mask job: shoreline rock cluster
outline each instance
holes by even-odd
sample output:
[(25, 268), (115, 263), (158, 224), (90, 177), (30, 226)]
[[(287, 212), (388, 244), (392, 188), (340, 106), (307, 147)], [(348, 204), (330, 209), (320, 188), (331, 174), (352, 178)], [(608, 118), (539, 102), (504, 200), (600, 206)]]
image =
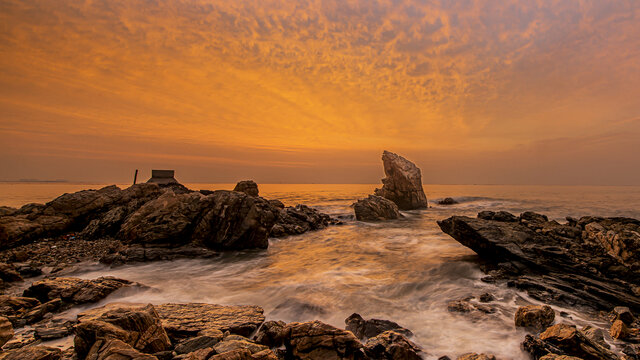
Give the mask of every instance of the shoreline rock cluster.
[(385, 150), (382, 156), (384, 170), (386, 177), (382, 179), (383, 187), (375, 190), (374, 195), (370, 195), (366, 198), (358, 200), (353, 205), (357, 221), (376, 221), (396, 219), (403, 217), (399, 210), (404, 210), (423, 209), (428, 207), (427, 199), (422, 186), (422, 177), (420, 169), (413, 163), (401, 156)]

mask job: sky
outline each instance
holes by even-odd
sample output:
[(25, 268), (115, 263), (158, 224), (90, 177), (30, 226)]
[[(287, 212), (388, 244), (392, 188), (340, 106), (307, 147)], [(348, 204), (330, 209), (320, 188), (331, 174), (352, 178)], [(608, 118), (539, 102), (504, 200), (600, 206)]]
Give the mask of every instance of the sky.
[(176, 169), (178, 179), (185, 182), (233, 182), (249, 178), (264, 183), (377, 183), (383, 175), (380, 157), (383, 149), (399, 153), (422, 167), (423, 183), (473, 184), (640, 185), (640, 1), (630, 0), (559, 1), (494, 0), (278, 0), (0, 0), (0, 180), (33, 179), (112, 182), (130, 181), (136, 168), (145, 178), (152, 169)]

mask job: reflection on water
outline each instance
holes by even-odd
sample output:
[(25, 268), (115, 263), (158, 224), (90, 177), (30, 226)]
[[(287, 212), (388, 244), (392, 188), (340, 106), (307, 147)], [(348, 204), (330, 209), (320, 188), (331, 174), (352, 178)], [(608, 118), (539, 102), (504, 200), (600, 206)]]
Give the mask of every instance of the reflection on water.
[[(514, 290), (481, 282), (475, 254), (440, 231), (435, 221), (454, 214), (474, 215), (484, 209), (503, 209), (518, 213), (528, 209), (543, 212), (554, 218), (592, 214), (640, 217), (640, 187), (606, 187), (460, 186), (427, 185), (426, 190), (430, 200), (452, 196), (462, 203), (452, 206), (434, 206), (428, 210), (404, 212), (404, 219), (379, 223), (348, 222), (344, 225), (302, 235), (272, 240), (268, 250), (229, 253), (212, 260), (185, 260), (144, 264), (111, 269), (98, 265), (82, 269), (75, 275), (87, 278), (111, 275), (141, 282), (152, 287), (149, 291), (116, 293), (105, 301), (120, 300), (138, 302), (207, 302), (225, 304), (255, 304), (264, 307), (268, 319), (295, 321), (319, 319), (339, 327), (344, 327), (344, 318), (356, 311), (366, 318), (373, 317), (393, 320), (412, 330), (416, 341), (435, 357), (443, 355), (455, 356), (467, 352), (490, 352), (503, 359), (527, 359), (518, 347), (525, 334), (513, 326), (513, 315), (518, 305), (532, 300)], [(336, 215), (352, 213), (349, 204), (372, 191), (376, 185), (260, 185), (261, 194), (268, 198), (279, 198), (287, 204), (306, 203)], [(486, 292), (495, 294), (498, 313), (482, 316), (453, 314), (446, 311), (447, 301)], [(557, 308), (568, 312), (570, 317), (561, 321), (584, 324), (592, 320), (568, 310)], [(231, 189), (233, 185), (188, 184), (195, 189)]]

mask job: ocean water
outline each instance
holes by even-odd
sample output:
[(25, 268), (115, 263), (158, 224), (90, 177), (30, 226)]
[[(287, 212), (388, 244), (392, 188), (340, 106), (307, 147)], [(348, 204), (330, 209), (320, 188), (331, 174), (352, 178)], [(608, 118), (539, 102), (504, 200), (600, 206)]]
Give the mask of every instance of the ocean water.
[[(562, 222), (566, 215), (577, 217), (587, 215), (640, 217), (640, 187), (498, 186), (460, 185), (424, 185), (430, 204), (430, 209), (403, 212), (404, 219), (375, 223), (366, 223), (348, 219), (344, 225), (301, 235), (271, 240), (268, 250), (227, 253), (216, 259), (200, 259), (150, 263), (112, 268), (97, 264), (87, 264), (77, 270), (74, 276), (89, 278), (111, 275), (143, 283), (152, 288), (141, 291), (125, 291), (114, 294), (101, 303), (116, 301), (162, 303), (167, 302), (203, 302), (225, 304), (253, 304), (263, 306), (267, 319), (290, 321), (321, 320), (344, 329), (344, 319), (356, 311), (366, 318), (381, 318), (395, 321), (415, 332), (413, 340), (424, 348), (431, 359), (444, 355), (452, 357), (468, 352), (494, 353), (500, 359), (529, 359), (519, 346), (526, 333), (514, 326), (513, 316), (518, 306), (536, 302), (525, 294), (506, 287), (482, 282), (476, 254), (440, 231), (435, 221), (454, 215), (474, 215), (483, 210), (506, 210), (516, 214), (530, 210), (543, 213)], [(376, 185), (333, 184), (260, 184), (261, 196), (272, 199), (280, 199), (287, 205), (303, 203), (328, 213), (344, 217), (353, 213), (350, 204), (372, 192)], [(62, 193), (101, 186), (82, 184), (6, 184), (0, 184), (0, 205), (18, 206), (30, 202), (45, 202)], [(497, 300), (491, 304), (499, 310), (494, 314), (471, 315), (447, 312), (446, 302), (487, 292), (494, 294)], [(557, 321), (580, 325), (592, 324), (606, 326), (588, 315), (556, 306)], [(232, 189), (234, 184), (186, 184), (193, 189)], [(451, 206), (438, 206), (435, 201), (450, 196), (461, 203)], [(567, 317), (558, 316), (561, 310), (567, 312)]]

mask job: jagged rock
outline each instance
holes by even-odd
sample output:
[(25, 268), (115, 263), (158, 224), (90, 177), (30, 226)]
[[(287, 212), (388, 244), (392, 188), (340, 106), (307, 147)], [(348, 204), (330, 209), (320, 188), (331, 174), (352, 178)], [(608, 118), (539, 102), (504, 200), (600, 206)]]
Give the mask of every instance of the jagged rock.
[(362, 221), (376, 221), (394, 219), (403, 217), (400, 213), (396, 204), (392, 201), (380, 196), (370, 195), (367, 198), (361, 199), (354, 203), (353, 206), (357, 220)]
[[(209, 357), (208, 360), (253, 360), (251, 352), (246, 349), (242, 348), (219, 354)], [(201, 360), (198, 358), (194, 358), (194, 360)]]
[(271, 228), (270, 236), (274, 237), (278, 237), (301, 234), (310, 231), (323, 229), (330, 225), (337, 225), (343, 223), (338, 220), (334, 219), (328, 215), (321, 212), (306, 205), (299, 204), (294, 207), (288, 207), (282, 208), (274, 207), (277, 212), (276, 224)]
[(0, 317), (0, 347), (1, 347), (11, 339), (14, 335), (13, 327), (10, 321), (5, 317)]
[(11, 282), (22, 281), (22, 278), (20, 274), (12, 265), (4, 263), (0, 263), (0, 279), (4, 282)]
[(610, 329), (610, 334), (612, 338), (617, 339), (623, 340), (629, 337), (630, 333), (629, 330), (625, 324), (622, 320), (616, 320), (612, 325)]
[(145, 354), (135, 349), (130, 345), (118, 339), (108, 338), (106, 339), (97, 339), (90, 350), (86, 357), (87, 360), (159, 360), (156, 356)]
[(34, 298), (10, 296), (8, 295), (0, 295), (0, 316), (3, 316), (9, 319), (14, 326), (23, 326), (27, 321), (20, 321), (29, 311), (40, 304), (40, 301)]
[(99, 301), (120, 288), (135, 285), (130, 281), (113, 277), (102, 277), (92, 280), (87, 280), (75, 278), (64, 278), (43, 279), (34, 283), (24, 291), (23, 296), (35, 298), (42, 302), (46, 302), (58, 299), (71, 304), (81, 304), (95, 302)]
[(257, 184), (252, 180), (244, 180), (246, 181), (242, 181), (238, 182), (233, 190), (234, 191), (242, 192), (247, 194), (247, 195), (256, 197), (259, 196), (259, 192)]
[(374, 194), (388, 199), (397, 204), (399, 209), (406, 210), (426, 208), (428, 206), (426, 196), (423, 190), (421, 172), (419, 168), (414, 164), (403, 157), (385, 150), (382, 157), (386, 177), (382, 179), (383, 187), (374, 191)]
[(319, 321), (311, 321), (313, 322), (298, 323), (296, 322), (288, 324), (285, 330), (285, 347), (289, 358), (302, 360), (323, 359), (364, 359), (364, 354), (362, 348), (363, 346), (354, 335), (350, 332), (333, 327)]
[(217, 334), (216, 333), (214, 337), (213, 334), (197, 336), (192, 338), (185, 339), (176, 345), (175, 348), (176, 353), (180, 354), (184, 354), (193, 352), (202, 349), (207, 348), (211, 348), (223, 339), (223, 335), (222, 331), (216, 330)]
[(636, 271), (640, 271), (640, 221), (634, 219), (620, 218), (601, 218), (589, 219), (581, 218), (578, 223), (583, 225), (583, 232), (582, 237), (586, 243), (593, 243), (602, 247), (612, 257), (616, 259), (621, 263), (629, 266)]
[(35, 338), (40, 340), (47, 341), (62, 338), (73, 334), (74, 327), (77, 322), (68, 319), (60, 318), (55, 318), (50, 320), (45, 323), (38, 324), (35, 328)]
[(385, 360), (389, 359), (398, 360), (419, 360), (423, 358), (419, 355), (423, 350), (418, 346), (410, 341), (403, 335), (392, 330), (390, 331), (386, 331), (372, 338), (368, 339), (364, 345), (364, 351), (368, 358), (374, 360)]
[(612, 229), (616, 227), (611, 224), (617, 222), (629, 227), (639, 221), (633, 219), (613, 218), (602, 220), (598, 218), (582, 218), (577, 223), (577, 227), (550, 221), (543, 215), (528, 212), (522, 214), (518, 221), (486, 220), (486, 214), (479, 218), (472, 218), (464, 216), (454, 216), (438, 222), (441, 229), (462, 244), (472, 249), (485, 260), (498, 267), (502, 272), (503, 278), (511, 279), (508, 285), (528, 292), (530, 296), (542, 301), (590, 307), (597, 310), (608, 310), (620, 304), (624, 304), (634, 309), (640, 309), (640, 297), (631, 291), (632, 287), (640, 278), (632, 262), (626, 263), (610, 255), (607, 250), (596, 243), (583, 239), (583, 230), (578, 226), (585, 226), (596, 221), (603, 221)]
[(614, 359), (618, 358), (613, 353), (587, 338), (572, 325), (562, 324), (558, 324), (550, 327), (540, 334), (540, 340), (544, 342), (552, 345), (562, 350), (567, 355), (578, 357), (586, 360), (609, 359)]
[(518, 218), (509, 212), (503, 211), (493, 212), (495, 211), (482, 211), (478, 213), (477, 218), (487, 220), (492, 220), (504, 222), (517, 222)]
[(0, 355), (0, 359), (5, 360), (27, 360), (25, 359), (34, 360), (62, 360), (62, 350), (56, 348), (44, 346), (30, 346), (17, 349), (11, 350), (4, 352)]
[(612, 321), (620, 320), (627, 325), (631, 325), (635, 320), (635, 318), (628, 307), (620, 306), (613, 308), (612, 314), (613, 316)]
[(263, 308), (256, 306), (226, 306), (211, 304), (190, 303), (188, 304), (164, 304), (155, 306), (162, 320), (163, 325), (172, 338), (183, 338), (193, 336), (204, 330), (213, 329), (217, 329), (224, 332), (227, 331), (234, 334), (248, 336), (256, 330), (264, 321)]
[(543, 330), (552, 325), (555, 318), (555, 313), (552, 308), (546, 305), (528, 305), (526, 306), (519, 307), (515, 314), (515, 325), (518, 327), (530, 327), (539, 330)]
[(361, 315), (354, 313), (345, 319), (346, 330), (350, 331), (359, 339), (372, 338), (377, 336), (380, 334), (389, 330), (393, 330), (394, 332), (408, 336), (413, 336), (412, 332), (396, 323), (388, 320), (374, 319), (365, 320)]
[(270, 348), (279, 347), (283, 345), (285, 335), (284, 331), (286, 327), (286, 323), (282, 321), (267, 321), (262, 324), (258, 331), (254, 340), (258, 343), (267, 346)]
[(219, 256), (219, 252), (203, 247), (199, 247), (188, 245), (175, 248), (130, 246), (113, 253), (103, 256), (100, 260), (101, 263), (111, 265), (118, 265), (141, 262), (164, 261), (186, 258), (213, 258)]
[(550, 343), (541, 340), (530, 335), (526, 335), (525, 340), (521, 343), (521, 347), (523, 350), (531, 355), (533, 359), (538, 360), (542, 357), (548, 354), (566, 354), (561, 349), (554, 345)]
[(571, 356), (563, 355), (552, 354), (548, 354), (541, 357), (540, 356), (540, 360), (583, 360), (580, 358)]
[[(76, 336), (74, 340), (74, 345), (77, 355), (82, 359), (94, 349), (99, 339), (117, 339), (144, 353), (154, 353), (170, 349), (171, 343), (162, 325), (161, 320), (153, 305), (149, 304), (145, 306), (117, 304), (110, 306), (92, 310), (78, 316), (79, 323), (76, 327)], [(100, 350), (105, 346), (99, 343)]]
[(604, 333), (602, 329), (587, 325), (580, 330), (587, 338), (605, 348), (610, 350), (610, 345), (605, 342)]
[(458, 204), (458, 201), (450, 197), (448, 197), (438, 201), (439, 206), (440, 205), (451, 205)]
[(228, 337), (221, 341), (216, 344), (213, 348), (219, 354), (239, 349), (247, 349), (253, 354), (263, 351), (268, 349), (268, 347), (260, 344), (255, 343), (246, 338), (238, 336), (234, 338)]
[(279, 359), (275, 353), (271, 350), (267, 349), (262, 351), (251, 354), (252, 359), (255, 360), (277, 360)]
[(457, 360), (496, 360), (496, 358), (494, 355), (481, 353), (482, 354), (472, 353), (468, 353), (462, 355), (457, 358)]
[(43, 319), (47, 314), (55, 312), (63, 308), (64, 304), (62, 300), (58, 298), (37, 306), (32, 309), (22, 316), (28, 325), (39, 321)]

